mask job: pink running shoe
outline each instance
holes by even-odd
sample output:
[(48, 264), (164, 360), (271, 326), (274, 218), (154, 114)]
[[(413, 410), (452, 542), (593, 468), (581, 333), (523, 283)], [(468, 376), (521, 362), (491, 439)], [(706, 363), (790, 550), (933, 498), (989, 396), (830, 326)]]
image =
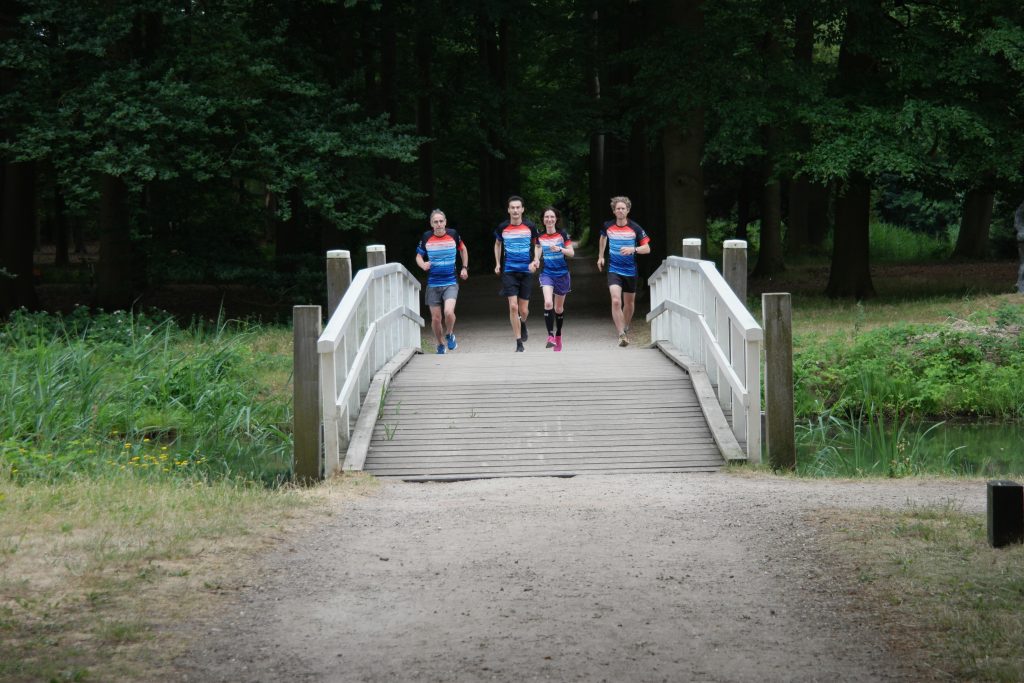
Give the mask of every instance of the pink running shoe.
[(555, 346), (556, 346), (556, 344), (555, 337), (552, 335), (548, 335), (546, 344), (546, 348), (551, 348)]
[(554, 351), (559, 353), (562, 349), (562, 340), (561, 336), (556, 336), (554, 339)]

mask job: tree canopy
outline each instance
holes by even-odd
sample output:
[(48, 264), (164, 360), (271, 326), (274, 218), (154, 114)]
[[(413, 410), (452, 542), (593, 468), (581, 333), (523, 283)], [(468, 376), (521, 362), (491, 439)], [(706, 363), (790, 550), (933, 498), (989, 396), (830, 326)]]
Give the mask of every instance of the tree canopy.
[(91, 301), (110, 308), (130, 305), (133, 294), (158, 277), (176, 277), (187, 262), (203, 274), (270, 263), (285, 273), (324, 249), (380, 241), (399, 259), (407, 255), (431, 208), (441, 206), (477, 253), (486, 253), (509, 194), (522, 194), (532, 210), (559, 205), (577, 236), (606, 219), (608, 197), (623, 193), (633, 198), (633, 215), (655, 234), (656, 254), (681, 253), (681, 237), (706, 237), (709, 218), (731, 220), (742, 238), (752, 217), (760, 217), (760, 252), (755, 274), (770, 275), (832, 233), (834, 250), (830, 295), (859, 297), (872, 294), (866, 247), (873, 189), (897, 187), (963, 202), (958, 257), (984, 257), (994, 196), (1015, 207), (1024, 185), (1024, 6), (1010, 0), (968, 3), (957, 0), (724, 0), (598, 0), (409, 2), (402, 0), (238, 0), (159, 2), (155, 0), (0, 1), (0, 153), (4, 161), (0, 266), (0, 313), (35, 304), (30, 257), (41, 224), (57, 242), (74, 225), (99, 240), (101, 251)]

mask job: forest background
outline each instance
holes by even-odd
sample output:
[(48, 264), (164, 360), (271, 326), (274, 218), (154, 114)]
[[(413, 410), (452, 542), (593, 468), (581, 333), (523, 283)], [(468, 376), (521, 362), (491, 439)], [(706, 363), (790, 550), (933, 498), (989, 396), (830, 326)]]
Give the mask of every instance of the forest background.
[[(1015, 256), (1012, 212), (1024, 196), (1024, 72), (1024, 6), (1014, 0), (958, 1), (835, 0), (629, 1), (287, 1), (26, 0), (0, 3), (0, 151), (3, 192), (0, 237), (0, 314), (43, 306), (38, 287), (64, 282), (76, 302), (113, 310), (130, 308), (144, 292), (171, 283), (260, 286), (278, 310), (321, 299), (324, 249), (350, 248), (359, 263), (365, 243), (383, 243), (393, 260), (410, 260), (429, 209), (441, 206), (483, 264), (509, 194), (522, 194), (534, 213), (550, 202), (561, 208), (574, 237), (583, 239), (608, 216), (608, 197), (624, 193), (633, 199), (633, 217), (656, 234), (654, 262), (680, 250), (683, 237), (751, 238), (754, 277), (769, 277), (810, 254), (831, 258), (826, 294), (861, 299), (874, 294), (868, 248), (870, 224), (879, 219), (955, 240), (953, 259)], [(39, 244), (53, 244), (53, 264), (32, 263)], [(98, 245), (96, 258), (75, 267), (86, 244)]]

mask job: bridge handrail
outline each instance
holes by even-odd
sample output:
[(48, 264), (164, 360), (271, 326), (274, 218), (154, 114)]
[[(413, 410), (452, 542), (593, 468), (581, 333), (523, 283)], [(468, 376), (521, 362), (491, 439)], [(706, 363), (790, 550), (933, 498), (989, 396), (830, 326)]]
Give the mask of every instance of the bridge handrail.
[(354, 420), (358, 416), (363, 400), (375, 373), (404, 348), (419, 348), (420, 329), (425, 323), (418, 313), (420, 284), (400, 263), (388, 263), (360, 270), (353, 279), (340, 303), (328, 322), (317, 342), (320, 364), (321, 403), (323, 412), (325, 477), (340, 471), (343, 448), (347, 448)]
[(652, 309), (646, 319), (651, 322), (651, 340), (664, 340), (672, 343), (684, 356), (705, 367), (720, 404), (726, 411), (734, 436), (745, 445), (748, 462), (760, 462), (761, 439), (760, 409), (760, 351), (763, 340), (763, 330), (711, 262), (671, 255), (649, 278)]

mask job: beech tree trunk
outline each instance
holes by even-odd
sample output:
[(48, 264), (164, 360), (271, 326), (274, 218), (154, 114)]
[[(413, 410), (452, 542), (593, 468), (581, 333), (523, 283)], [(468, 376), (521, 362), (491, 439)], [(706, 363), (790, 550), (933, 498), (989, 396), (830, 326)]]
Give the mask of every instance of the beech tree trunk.
[(831, 228), (830, 211), (831, 190), (828, 185), (810, 181), (807, 186), (807, 216), (808, 238), (808, 250), (814, 252), (821, 252), (826, 238)]
[(771, 277), (778, 274), (784, 270), (784, 264), (782, 244), (781, 213), (781, 184), (777, 177), (772, 176), (773, 169), (770, 161), (765, 162), (765, 175), (762, 191), (760, 245), (757, 263), (752, 274), (756, 277), (763, 278)]
[[(786, 255), (802, 255), (806, 252), (811, 241), (810, 232), (811, 181), (805, 176), (798, 175), (790, 177), (788, 185), (785, 249)], [(809, 76), (813, 61), (814, 31), (813, 18), (809, 7), (803, 7), (797, 11), (794, 26), (794, 42), (793, 57), (795, 67)], [(793, 135), (800, 150), (808, 150), (813, 142), (809, 126), (795, 123)]]
[(421, 18), (420, 26), (417, 28), (415, 49), (417, 69), (418, 89), (416, 100), (416, 123), (417, 135), (428, 139), (420, 146), (418, 164), (419, 189), (424, 195), (422, 206), (425, 214), (435, 208), (434, 167), (433, 114), (431, 105), (433, 45), (432, 37), (425, 20)]
[(0, 214), (0, 266), (7, 274), (0, 273), (0, 315), (6, 315), (20, 306), (34, 311), (40, 307), (33, 280), (33, 257), (35, 222), (35, 170), (33, 162), (4, 163), (2, 170), (2, 210)]
[[(679, 113), (675, 121), (665, 127), (662, 136), (665, 176), (665, 240), (670, 254), (681, 255), (683, 238), (700, 238), (706, 245), (707, 238), (703, 172), (701, 164), (704, 141), (704, 113), (701, 108)], [(703, 16), (701, 0), (674, 0), (670, 5), (668, 20), (669, 25), (697, 35), (703, 31)]]
[[(593, 130), (590, 135), (588, 165), (588, 199), (590, 226), (596, 232), (610, 214), (609, 203), (610, 196), (606, 190), (605, 171), (605, 136), (602, 130)], [(591, 11), (591, 38), (588, 73), (586, 74), (588, 90), (596, 106), (601, 98), (601, 77), (599, 65), (600, 44), (599, 37), (599, 29), (600, 15), (598, 11)]]
[(683, 238), (700, 238), (706, 244), (707, 236), (705, 219), (704, 188), (701, 161), (703, 146), (703, 110), (694, 110), (687, 115), (686, 125), (670, 124), (664, 129), (662, 137), (665, 171), (665, 238), (670, 254), (681, 255)]
[[(870, 273), (869, 229), (870, 211), (870, 180), (858, 171), (850, 174), (835, 203), (834, 243), (829, 282), (825, 293), (832, 298), (845, 297), (863, 299), (875, 295)], [(838, 59), (838, 85), (842, 92), (852, 98), (856, 98), (872, 87), (877, 79), (875, 56), (871, 52), (871, 38), (881, 30), (884, 19), (879, 0), (850, 0), (847, 5), (846, 22)]]
[(133, 270), (132, 249), (127, 201), (128, 193), (126, 185), (120, 178), (110, 175), (104, 175), (101, 180), (100, 213), (99, 229), (100, 233), (99, 259), (97, 264), (96, 285), (94, 304), (108, 311), (130, 309), (132, 302), (132, 274)]
[(989, 238), (995, 193), (991, 189), (982, 187), (969, 190), (965, 196), (960, 227), (956, 244), (951, 257), (953, 259), (974, 260), (983, 259), (988, 256)]
[(827, 296), (834, 298), (854, 298), (860, 300), (872, 297), (875, 293), (871, 279), (869, 257), (870, 182), (861, 174), (854, 174), (836, 199), (832, 263), (826, 292)]

